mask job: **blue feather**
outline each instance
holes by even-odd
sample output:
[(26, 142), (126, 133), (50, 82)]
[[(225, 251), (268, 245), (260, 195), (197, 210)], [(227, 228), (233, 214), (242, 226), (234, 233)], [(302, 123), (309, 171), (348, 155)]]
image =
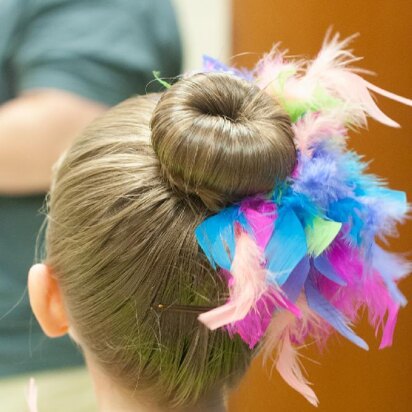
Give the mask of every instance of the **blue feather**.
[(358, 201), (352, 198), (343, 198), (331, 204), (329, 208), (328, 217), (333, 220), (343, 223), (349, 223), (350, 225), (349, 233), (346, 234), (346, 236), (351, 243), (358, 246), (361, 244), (362, 239), (361, 235), (364, 228), (364, 222), (362, 218), (364, 211), (365, 207)]
[(239, 216), (239, 206), (231, 206), (224, 209), (219, 213), (208, 218), (204, 221), (196, 228), (195, 233), (198, 243), (214, 269), (216, 269), (216, 265), (224, 269), (229, 271), (231, 266), (231, 261), (234, 255), (235, 247), (234, 222)]
[(293, 186), (294, 190), (307, 196), (322, 209), (326, 210), (331, 203), (342, 198), (353, 196), (353, 185), (348, 184), (346, 175), (341, 166), (340, 157), (331, 152), (323, 151), (311, 158), (301, 157), (299, 160), (300, 173), (298, 179), (296, 179)]
[(255, 81), (251, 73), (245, 69), (244, 70), (240, 70), (233, 67), (228, 66), (216, 59), (212, 57), (207, 55), (203, 55), (203, 69), (207, 72), (222, 72), (234, 75), (239, 77), (247, 81), (251, 82)]
[(368, 350), (368, 346), (366, 342), (354, 333), (348, 325), (347, 321), (341, 313), (321, 294), (317, 288), (312, 274), (311, 273), (305, 284), (305, 289), (306, 297), (309, 307), (316, 313), (333, 327), (338, 332), (352, 342), (363, 349)]
[(397, 286), (394, 280), (407, 275), (411, 270), (411, 263), (402, 259), (398, 256), (385, 251), (377, 245), (373, 243), (372, 250), (372, 263), (374, 267), (380, 274), (392, 298), (396, 302), (401, 306), (405, 306), (407, 304), (407, 300)]
[(295, 213), (300, 220), (303, 226), (307, 225), (308, 216), (319, 215), (319, 210), (317, 206), (309, 199), (309, 197), (301, 193), (296, 192), (291, 188), (289, 187), (283, 190), (282, 196), (277, 198), (276, 196), (280, 196), (280, 193), (274, 192), (273, 200), (278, 203), (282, 206), (286, 206), (291, 208)]
[(409, 207), (406, 200), (406, 195), (404, 192), (392, 190), (381, 187), (371, 187), (366, 190), (365, 196), (358, 198), (363, 204), (365, 212), (362, 217), (364, 221), (365, 229), (365, 236), (373, 237), (377, 235), (381, 237), (389, 235), (394, 235), (396, 232), (396, 225), (404, 220)]
[(265, 252), (267, 263), (267, 268), (269, 272), (268, 278), (269, 282), (281, 285), (287, 280), (290, 274), (296, 266), (307, 253), (306, 236), (303, 228), (299, 220), (293, 210), (288, 207), (281, 207), (278, 212), (278, 216), (275, 225), (274, 231), (266, 247)]

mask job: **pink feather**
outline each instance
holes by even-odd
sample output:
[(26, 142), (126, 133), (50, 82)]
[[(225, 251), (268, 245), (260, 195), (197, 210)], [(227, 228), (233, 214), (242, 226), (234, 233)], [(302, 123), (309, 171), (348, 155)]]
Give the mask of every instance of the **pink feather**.
[(358, 251), (341, 241), (336, 241), (328, 253), (328, 257), (339, 275), (347, 281), (347, 286), (336, 291), (336, 286), (332, 289), (332, 283), (327, 279), (323, 278), (320, 287), (323, 294), (333, 301), (334, 306), (340, 310), (348, 318), (352, 321), (356, 321), (360, 307), (368, 308), (368, 321), (375, 329), (376, 336), (381, 328), (382, 330), (380, 349), (391, 345), (399, 307), (399, 303), (395, 302), (379, 272), (381, 270), (385, 270), (389, 267), (393, 269), (393, 281), (398, 280), (410, 272), (411, 266), (403, 257), (382, 251), (373, 262), (375, 267), (366, 267)]
[[(295, 100), (309, 102), (316, 100), (316, 92), (320, 90), (326, 91), (331, 97), (340, 100), (343, 104), (339, 108), (342, 113), (332, 113), (339, 118), (344, 119), (344, 123), (357, 127), (364, 127), (367, 123), (367, 115), (384, 124), (393, 127), (399, 127), (398, 123), (394, 121), (379, 109), (369, 91), (377, 93), (383, 96), (407, 105), (412, 106), (412, 100), (387, 91), (376, 86), (365, 80), (356, 73), (371, 73), (365, 70), (351, 66), (356, 62), (362, 59), (354, 56), (348, 46), (356, 35), (340, 40), (338, 32), (331, 38), (328, 32), (320, 51), (314, 60), (307, 62), (300, 60), (285, 59), (285, 52), (280, 52), (276, 45), (270, 53), (264, 56), (255, 69), (256, 84), (280, 100), (285, 99), (289, 101)], [(323, 111), (327, 111), (324, 106)]]
[(283, 308), (287, 310), (299, 319), (302, 315), (299, 307), (289, 300), (286, 295), (280, 287), (272, 283), (269, 289), (269, 294), (270, 298), (274, 301), (276, 308)]
[(26, 394), (27, 403), (29, 410), (29, 412), (38, 412), (37, 403), (38, 394), (37, 391), (37, 387), (34, 378), (30, 378)]
[(303, 374), (299, 363), (298, 354), (295, 348), (291, 344), (288, 334), (285, 334), (285, 336), (280, 343), (279, 346), (278, 356), (276, 362), (276, 368), (284, 380), (294, 389), (301, 394), (314, 406), (318, 406), (319, 401), (314, 391), (309, 387), (309, 383)]
[(306, 156), (310, 156), (312, 146), (323, 140), (335, 140), (337, 144), (342, 144), (346, 135), (346, 130), (344, 126), (344, 119), (339, 119), (339, 113), (327, 115), (319, 113), (309, 113), (292, 125), (293, 129), (297, 148)]
[(264, 259), (263, 252), (252, 238), (238, 226), (235, 226), (236, 240), (236, 246), (235, 253), (230, 272), (232, 276), (232, 280), (230, 284), (230, 300), (224, 305), (202, 314), (197, 318), (210, 329), (216, 329), (243, 319), (247, 314), (256, 304), (260, 297), (267, 291), (266, 274), (266, 270), (264, 267)]
[(412, 106), (412, 99), (410, 99), (403, 97), (391, 92), (385, 90), (365, 80), (364, 81), (368, 89), (385, 97), (403, 104), (405, 105)]
[(392, 120), (379, 109), (372, 97), (369, 90), (373, 91), (386, 97), (408, 105), (412, 105), (412, 100), (405, 98), (384, 90), (368, 82), (354, 72), (368, 72), (349, 66), (361, 58), (354, 57), (351, 50), (346, 49), (354, 37), (354, 35), (340, 41), (338, 32), (331, 40), (327, 34), (321, 50), (318, 55), (307, 68), (305, 75), (302, 79), (300, 86), (314, 89), (315, 85), (317, 84), (329, 91), (331, 95), (338, 98), (348, 104), (345, 110), (348, 114), (348, 121), (355, 121), (355, 125), (365, 125), (366, 121), (363, 112), (380, 122), (391, 127), (399, 127), (399, 124)]
[(399, 308), (399, 305), (393, 304), (388, 308), (388, 313), (386, 322), (384, 326), (380, 345), (378, 349), (382, 349), (392, 345), (394, 330), (396, 325)]
[(261, 58), (254, 69), (254, 73), (257, 85), (262, 89), (266, 90), (270, 93), (271, 91), (279, 92), (280, 82), (287, 79), (286, 78), (282, 79), (285, 74), (289, 74), (291, 76), (297, 73), (300, 68), (300, 63), (292, 60), (285, 61), (284, 57), (288, 50), (282, 51), (279, 50), (279, 43), (273, 46), (272, 50)]
[(303, 374), (299, 364), (298, 353), (294, 345), (303, 345), (308, 336), (312, 337), (320, 346), (324, 343), (331, 330), (308, 306), (302, 294), (296, 304), (302, 314), (300, 318), (295, 317), (292, 313), (285, 311), (279, 311), (274, 315), (267, 331), (261, 348), (263, 357), (265, 363), (269, 360), (274, 360), (276, 368), (282, 377), (289, 385), (300, 393), (313, 405), (317, 406), (318, 400), (313, 390), (309, 387), (309, 383)]

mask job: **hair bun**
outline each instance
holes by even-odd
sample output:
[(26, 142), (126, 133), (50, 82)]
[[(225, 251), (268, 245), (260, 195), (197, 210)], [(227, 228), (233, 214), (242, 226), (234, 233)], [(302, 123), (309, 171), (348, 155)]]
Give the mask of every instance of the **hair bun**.
[(164, 93), (155, 108), (151, 122), (152, 136), (152, 145), (160, 161), (163, 173), (170, 182), (172, 186), (183, 192), (197, 195), (209, 209), (216, 211), (231, 202), (235, 202), (246, 196), (270, 191), (278, 181), (283, 180), (292, 172), (296, 159), (296, 155), (290, 119), (277, 102), (267, 94), (255, 86), (232, 75), (221, 73), (209, 73), (195, 75), (179, 81)]

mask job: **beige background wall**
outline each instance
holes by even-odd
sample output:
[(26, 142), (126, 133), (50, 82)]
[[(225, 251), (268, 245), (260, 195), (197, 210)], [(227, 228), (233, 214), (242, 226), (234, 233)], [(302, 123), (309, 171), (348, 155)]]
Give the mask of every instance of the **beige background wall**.
[(223, 61), (227, 61), (231, 55), (232, 41), (232, 34), (231, 25), (232, 19), (231, 0), (173, 0), (176, 10), (181, 29), (184, 54), (184, 71), (198, 69), (201, 65), (202, 54), (207, 54)]

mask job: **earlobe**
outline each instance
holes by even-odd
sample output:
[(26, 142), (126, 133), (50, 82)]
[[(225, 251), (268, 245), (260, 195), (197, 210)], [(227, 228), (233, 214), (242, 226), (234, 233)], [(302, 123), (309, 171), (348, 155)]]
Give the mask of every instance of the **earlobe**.
[(35, 264), (30, 269), (28, 277), (28, 282), (29, 296), (32, 309), (45, 334), (51, 337), (57, 337), (65, 335), (68, 331), (69, 326), (65, 308), (59, 286), (51, 268), (44, 264)]

